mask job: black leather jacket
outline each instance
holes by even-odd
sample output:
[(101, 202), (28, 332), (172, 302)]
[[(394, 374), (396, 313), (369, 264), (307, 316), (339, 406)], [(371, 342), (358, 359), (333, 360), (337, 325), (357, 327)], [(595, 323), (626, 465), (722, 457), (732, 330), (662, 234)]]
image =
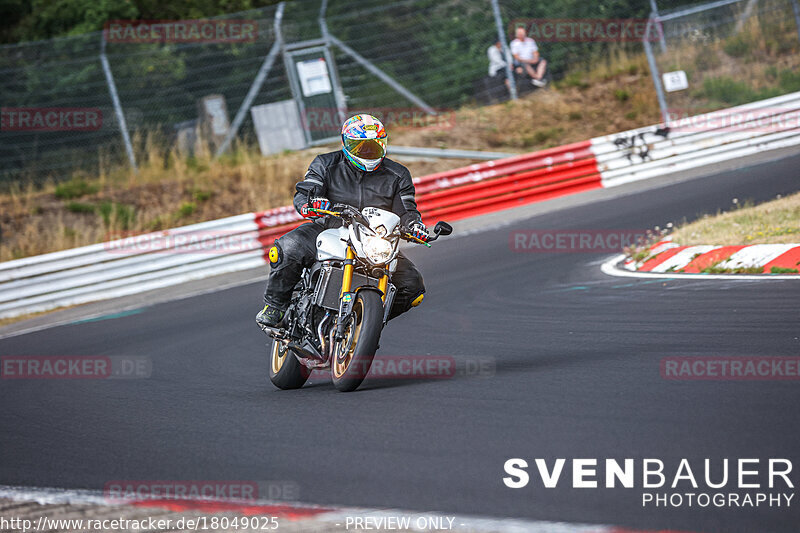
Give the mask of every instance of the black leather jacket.
[[(402, 223), (406, 225), (415, 220), (422, 220), (415, 200), (415, 190), (410, 173), (406, 167), (387, 158), (374, 170), (370, 172), (360, 170), (349, 162), (342, 151), (337, 151), (318, 155), (312, 162), (303, 180), (297, 184), (294, 205), (298, 212), (310, 196), (328, 198), (333, 204), (340, 203), (352, 205), (360, 210), (366, 207), (375, 207), (391, 211), (401, 217)], [(332, 221), (317, 220), (330, 228)]]

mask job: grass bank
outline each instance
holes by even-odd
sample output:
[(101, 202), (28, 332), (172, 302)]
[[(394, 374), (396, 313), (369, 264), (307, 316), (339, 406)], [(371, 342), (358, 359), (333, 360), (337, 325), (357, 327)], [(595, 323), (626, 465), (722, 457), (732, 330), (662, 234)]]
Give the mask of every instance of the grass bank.
[(672, 233), (673, 241), (682, 245), (698, 245), (702, 244), (735, 245), (788, 243), (800, 243), (800, 192), (757, 205), (736, 202), (737, 207), (730, 211), (711, 216), (707, 216), (678, 228)]

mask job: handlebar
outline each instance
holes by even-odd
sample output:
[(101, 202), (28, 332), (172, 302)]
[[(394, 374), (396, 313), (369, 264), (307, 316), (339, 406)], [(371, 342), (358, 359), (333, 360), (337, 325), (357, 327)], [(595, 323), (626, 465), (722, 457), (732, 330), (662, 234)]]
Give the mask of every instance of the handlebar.
[(430, 242), (435, 240), (439, 235), (432, 237), (427, 241), (425, 241), (416, 237), (411, 234), (403, 232), (399, 235), (403, 238), (408, 241), (424, 245), (431, 248)]
[[(362, 219), (361, 221), (368, 224), (368, 220), (364, 219), (360, 212), (353, 207), (349, 206), (344, 206), (346, 209), (339, 211), (328, 210), (308, 207), (308, 211), (328, 216), (332, 216), (340, 218), (346, 218), (346, 215), (352, 215), (352, 218), (357, 218)], [(441, 233), (437, 232), (435, 227), (434, 233), (429, 237), (427, 241), (420, 239), (409, 233), (401, 230), (399, 232), (400, 237), (407, 241), (431, 247), (429, 243), (438, 239)], [(349, 210), (353, 210), (355, 212), (348, 213)]]
[(331, 216), (341, 217), (342, 216), (342, 212), (333, 211), (315, 208), (310, 208), (310, 206), (307, 210), (311, 212), (313, 212)]

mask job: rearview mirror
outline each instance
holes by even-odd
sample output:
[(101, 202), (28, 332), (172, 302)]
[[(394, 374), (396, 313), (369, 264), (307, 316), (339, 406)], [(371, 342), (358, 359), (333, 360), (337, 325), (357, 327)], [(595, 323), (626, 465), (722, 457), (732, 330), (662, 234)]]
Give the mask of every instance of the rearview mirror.
[(443, 221), (438, 221), (434, 228), (434, 234), (446, 236), (452, 233), (453, 229), (451, 225)]

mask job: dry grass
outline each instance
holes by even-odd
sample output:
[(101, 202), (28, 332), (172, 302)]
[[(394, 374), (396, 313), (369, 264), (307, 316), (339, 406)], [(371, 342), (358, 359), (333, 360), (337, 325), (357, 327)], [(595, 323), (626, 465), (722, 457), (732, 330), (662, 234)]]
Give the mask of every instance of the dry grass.
[(610, 55), (606, 63), (599, 63), (592, 72), (572, 75), (547, 90), (536, 91), (516, 101), (484, 107), (469, 107), (458, 110), (452, 122), (453, 127), (424, 130), (407, 129), (391, 132), (391, 142), (401, 145), (427, 146), (456, 149), (499, 150), (524, 152), (556, 146), (659, 122), (660, 117), (655, 91), (648, 73), (644, 56), (629, 56), (620, 51)]
[(800, 192), (789, 196), (754, 206), (745, 205), (732, 211), (705, 217), (677, 229), (673, 234), (673, 241), (683, 245), (713, 244), (720, 245), (734, 245), (788, 243), (800, 243)]
[[(136, 146), (143, 146), (138, 175), (124, 169), (103, 169), (96, 177), (75, 173), (72, 183), (84, 187), (74, 197), (56, 196), (60, 186), (50, 182), (39, 188), (17, 188), (0, 195), (0, 261), (7, 260), (100, 242), (122, 231), (145, 232), (290, 204), (296, 182), (301, 178), (314, 155), (336, 147), (326, 147), (262, 157), (255, 145), (238, 144), (226, 157), (215, 160), (208, 149), (200, 146), (191, 159), (163, 148), (165, 140), (152, 136), (135, 140)], [(659, 117), (655, 96), (643, 56), (630, 57), (621, 52), (613, 54), (576, 82), (574, 76), (544, 91), (537, 91), (517, 101), (480, 108), (465, 108), (457, 111), (452, 126), (442, 129), (397, 128), (390, 132), (390, 142), (399, 145), (524, 152), (555, 146), (657, 122)], [(469, 164), (474, 161), (441, 160), (425, 161), (400, 159), (417, 176)]]
[[(58, 198), (59, 187), (51, 183), (38, 190), (31, 186), (0, 195), (0, 262), (104, 241), (123, 232), (149, 232), (289, 204), (293, 196), (295, 183), (301, 179), (314, 156), (332, 148), (320, 148), (263, 157), (256, 147), (240, 146), (230, 155), (215, 161), (208, 153), (200, 153), (193, 159), (182, 158), (173, 153), (163, 155), (154, 147), (149, 147), (138, 174), (120, 171), (103, 173), (94, 178), (77, 174), (70, 183), (87, 185), (90, 192), (67, 198)], [(419, 175), (467, 164), (472, 161), (421, 161), (408, 164), (413, 173)]]

